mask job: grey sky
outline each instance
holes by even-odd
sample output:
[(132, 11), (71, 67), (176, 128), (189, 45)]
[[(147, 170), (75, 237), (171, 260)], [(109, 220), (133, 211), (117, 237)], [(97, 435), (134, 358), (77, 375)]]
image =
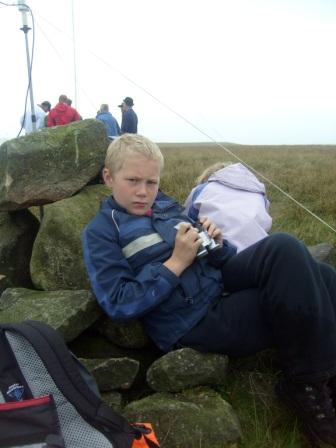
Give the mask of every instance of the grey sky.
[[(157, 141), (206, 141), (210, 139), (250, 144), (313, 143), (336, 143), (336, 62), (335, 53), (336, 31), (336, 2), (332, 0), (188, 0), (130, 0), (126, 2), (107, 0), (86, 1), (82, 0), (26, 0), (35, 17), (35, 53), (33, 71), (33, 84), (35, 103), (48, 100), (54, 105), (62, 92), (77, 101), (77, 109), (84, 118), (94, 117), (101, 103), (108, 103), (113, 114), (120, 122), (120, 111), (117, 106), (125, 96), (133, 97), (139, 120), (139, 132)], [(15, 137), (19, 129), (19, 120), (23, 111), (27, 79), (26, 54), (20, 13), (16, 7), (0, 6), (1, 78), (0, 139)], [(73, 41), (72, 5), (74, 13), (75, 47)]]

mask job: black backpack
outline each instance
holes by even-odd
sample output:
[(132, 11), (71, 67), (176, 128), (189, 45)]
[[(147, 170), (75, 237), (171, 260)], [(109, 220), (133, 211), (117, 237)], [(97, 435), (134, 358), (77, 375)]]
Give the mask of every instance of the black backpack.
[[(83, 373), (60, 335), (48, 325), (38, 321), (26, 321), (16, 324), (0, 324), (0, 447), (59, 448), (130, 448), (135, 440), (144, 436), (147, 428), (129, 424), (127, 420), (107, 406), (89, 386), (87, 380), (84, 380)], [(157, 445), (148, 440), (148, 447), (157, 447)]]

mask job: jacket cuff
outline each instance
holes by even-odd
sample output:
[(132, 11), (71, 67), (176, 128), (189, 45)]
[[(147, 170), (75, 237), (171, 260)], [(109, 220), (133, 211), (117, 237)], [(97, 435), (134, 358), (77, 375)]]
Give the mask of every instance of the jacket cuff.
[(161, 264), (158, 270), (159, 274), (163, 276), (171, 285), (174, 288), (180, 284), (180, 278), (177, 276), (165, 266), (162, 264)]
[(222, 249), (217, 251), (212, 252), (208, 255), (210, 263), (212, 264), (216, 267), (217, 267), (226, 262), (226, 261), (237, 253), (237, 247), (225, 240), (224, 239)]

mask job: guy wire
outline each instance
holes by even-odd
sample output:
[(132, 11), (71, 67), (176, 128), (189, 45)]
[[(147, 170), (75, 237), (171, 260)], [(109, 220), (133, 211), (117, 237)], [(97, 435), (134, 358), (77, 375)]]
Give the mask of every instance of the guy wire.
[[(301, 203), (271, 180), (258, 171), (235, 154), (228, 148), (221, 143), (217, 142), (214, 138), (205, 132), (184, 116), (167, 104), (162, 101), (141, 85), (117, 68), (113, 66), (108, 62), (90, 49), (85, 48), (85, 50), (109, 68), (109, 69), (118, 73), (125, 79), (140, 90), (147, 94), (149, 96), (166, 109), (173, 113), (211, 141), (224, 150), (237, 160), (243, 164), (276, 189), (297, 205), (336, 234), (336, 229)], [(44, 20), (48, 22), (57, 30), (68, 37), (71, 41), (72, 39), (47, 20), (40, 16)]]

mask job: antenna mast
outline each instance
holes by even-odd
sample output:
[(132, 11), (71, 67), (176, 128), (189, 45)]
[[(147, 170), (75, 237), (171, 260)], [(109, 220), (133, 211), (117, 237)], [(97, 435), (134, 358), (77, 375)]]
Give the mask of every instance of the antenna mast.
[(27, 63), (28, 75), (29, 89), (31, 109), (32, 132), (36, 132), (36, 120), (34, 100), (33, 93), (32, 81), (31, 72), (31, 63), (29, 50), (28, 39), (28, 32), (32, 28), (28, 27), (27, 16), (27, 12), (29, 12), (29, 9), (25, 3), (25, 0), (18, 0), (17, 5), (19, 10), (22, 14), (22, 28), (19, 28), (24, 32), (25, 38), (26, 51)]
[(74, 96), (75, 94), (74, 100), (75, 106), (77, 109), (77, 77), (76, 58), (76, 48), (75, 33), (74, 14), (74, 1), (72, 0), (71, 6), (72, 8), (72, 27), (73, 47), (73, 59), (74, 79)]

